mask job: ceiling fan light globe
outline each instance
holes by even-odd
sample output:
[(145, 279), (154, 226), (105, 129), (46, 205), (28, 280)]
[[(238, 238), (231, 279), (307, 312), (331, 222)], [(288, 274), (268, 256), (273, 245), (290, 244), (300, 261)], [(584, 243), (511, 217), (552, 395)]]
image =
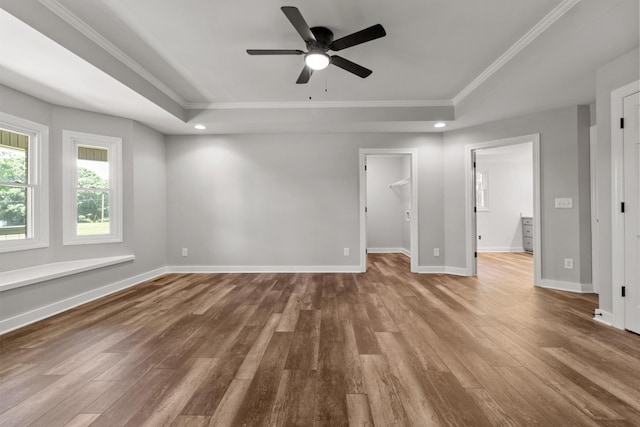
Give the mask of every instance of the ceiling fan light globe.
[(324, 69), (329, 65), (330, 61), (329, 56), (324, 53), (311, 52), (305, 55), (305, 64), (310, 68), (314, 70), (320, 70)]

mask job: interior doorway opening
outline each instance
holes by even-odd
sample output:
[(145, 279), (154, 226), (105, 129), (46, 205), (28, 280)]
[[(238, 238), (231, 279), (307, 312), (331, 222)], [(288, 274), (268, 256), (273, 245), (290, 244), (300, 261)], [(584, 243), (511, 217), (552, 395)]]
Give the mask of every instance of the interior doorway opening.
[(473, 151), (475, 171), (474, 176), (475, 219), (477, 262), (476, 275), (481, 276), (488, 271), (494, 271), (496, 264), (510, 265), (533, 272), (534, 242), (534, 229), (533, 146), (531, 141), (514, 144), (477, 149)]
[(410, 272), (418, 272), (418, 226), (417, 149), (360, 149), (360, 271), (367, 271), (367, 253), (388, 253), (401, 254), (410, 258)]
[[(541, 234), (540, 207), (540, 139), (539, 134), (533, 134), (467, 145), (465, 149), (466, 165), (466, 204), (467, 268), (470, 275), (474, 276), (478, 274), (478, 255), (479, 247), (478, 242), (485, 239), (480, 248), (484, 248), (487, 252), (492, 250), (496, 252), (501, 251), (514, 252), (519, 250), (521, 241), (523, 253), (525, 243), (533, 255), (533, 283), (538, 286), (541, 282), (540, 241)], [(510, 217), (511, 227), (506, 229), (499, 229), (500, 219), (493, 226), (493, 230), (503, 234), (500, 240), (490, 240), (482, 227), (478, 234), (478, 216), (487, 212), (491, 212), (492, 200), (492, 182), (498, 185), (506, 183), (492, 178), (489, 170), (477, 170), (478, 161), (477, 154), (483, 150), (496, 149), (495, 153), (506, 153), (519, 148), (526, 152), (530, 146), (531, 158), (532, 208), (523, 205), (514, 212), (509, 210), (506, 214)], [(508, 168), (503, 168), (499, 173), (504, 173)], [(497, 200), (493, 200), (493, 206), (496, 207)], [(499, 203), (508, 203), (508, 198)], [(513, 146), (521, 146), (517, 148), (508, 148)], [(485, 246), (485, 242), (491, 242)]]

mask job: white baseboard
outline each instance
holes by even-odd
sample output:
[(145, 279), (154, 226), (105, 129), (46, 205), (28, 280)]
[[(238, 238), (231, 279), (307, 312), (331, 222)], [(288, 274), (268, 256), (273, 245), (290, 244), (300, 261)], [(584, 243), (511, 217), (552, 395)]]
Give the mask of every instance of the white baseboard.
[(480, 253), (484, 253), (505, 252), (525, 252), (524, 248), (522, 247), (494, 247), (480, 248), (478, 247), (477, 251)]
[(401, 253), (409, 257), (411, 256), (411, 252), (408, 250), (404, 248), (398, 247), (400, 248), (367, 248), (367, 253)]
[(171, 273), (357, 273), (361, 272), (360, 266), (355, 265), (353, 266), (166, 266), (166, 272)]
[(419, 274), (445, 274), (445, 266), (420, 266), (418, 270)]
[(424, 274), (448, 274), (462, 276), (471, 276), (466, 268), (462, 268), (443, 266), (420, 266), (418, 272)]
[(594, 320), (609, 326), (613, 326), (613, 317), (612, 313), (607, 312), (600, 309), (596, 309), (595, 311)]
[(536, 286), (545, 288), (565, 291), (579, 293), (593, 293), (593, 286), (591, 283), (585, 284), (570, 282), (560, 281), (548, 279), (542, 279)]
[(448, 274), (456, 275), (461, 276), (471, 276), (471, 275), (470, 271), (466, 268), (448, 267), (449, 266), (445, 267), (445, 272)]
[(166, 268), (162, 267), (157, 269), (92, 290), (36, 309), (10, 318), (6, 319), (0, 321), (0, 335), (52, 316), (78, 306), (103, 297), (162, 275), (166, 273)]

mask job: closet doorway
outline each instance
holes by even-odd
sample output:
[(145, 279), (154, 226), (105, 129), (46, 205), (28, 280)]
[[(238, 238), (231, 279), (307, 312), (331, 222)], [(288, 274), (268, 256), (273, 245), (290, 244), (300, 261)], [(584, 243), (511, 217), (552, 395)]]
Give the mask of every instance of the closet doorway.
[(418, 247), (417, 240), (418, 232), (417, 209), (417, 149), (360, 149), (360, 197), (361, 271), (366, 271), (367, 253), (401, 253), (411, 258), (411, 272), (418, 272)]

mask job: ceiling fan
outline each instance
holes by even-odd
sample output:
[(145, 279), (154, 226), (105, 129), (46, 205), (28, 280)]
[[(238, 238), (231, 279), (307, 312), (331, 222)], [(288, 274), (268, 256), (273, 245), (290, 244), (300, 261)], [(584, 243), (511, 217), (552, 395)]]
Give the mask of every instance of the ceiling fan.
[(377, 24), (333, 41), (333, 31), (321, 26), (309, 28), (298, 8), (290, 6), (284, 6), (280, 8), (305, 42), (308, 52), (292, 49), (248, 49), (247, 54), (252, 55), (305, 55), (305, 65), (296, 82), (298, 84), (304, 84), (308, 82), (314, 70), (321, 70), (332, 64), (362, 78), (368, 77), (373, 71), (337, 55), (328, 55), (328, 51), (338, 51), (373, 40), (383, 37), (387, 34), (381, 24)]

